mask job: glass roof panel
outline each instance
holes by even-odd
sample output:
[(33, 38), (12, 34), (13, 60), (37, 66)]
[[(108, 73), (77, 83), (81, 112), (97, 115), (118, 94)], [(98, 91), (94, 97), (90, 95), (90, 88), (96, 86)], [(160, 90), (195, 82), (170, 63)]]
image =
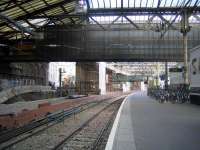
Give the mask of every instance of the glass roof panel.
[(111, 8), (116, 8), (117, 6), (117, 1), (115, 0), (111, 0)]
[[(142, 16), (126, 16), (135, 23), (147, 23), (152, 16), (144, 15)], [(93, 17), (95, 20), (102, 24), (108, 24), (114, 21), (117, 17), (111, 16), (96, 16), (98, 17)], [(170, 22), (172, 22), (175, 18), (177, 16), (173, 15), (169, 16), (170, 15), (163, 15), (163, 19), (164, 18)], [(159, 23), (164, 22), (160, 17), (156, 16), (155, 16), (151, 22), (152, 23)], [(200, 23), (197, 19), (192, 16), (189, 18), (189, 22), (192, 23)], [(114, 23), (130, 23), (124, 18), (120, 18)], [(182, 16), (178, 16), (176, 19), (175, 23), (180, 23), (181, 17)], [(90, 22), (93, 24), (97, 24), (92, 20), (90, 18)]]
[[(142, 7), (142, 8), (146, 7), (150, 7), (157, 8), (158, 6), (159, 1), (160, 3), (160, 7), (174, 7), (185, 6), (187, 3), (187, 6), (191, 6), (191, 7), (195, 5), (196, 0), (163, 0), (122, 0), (124, 1), (118, 0), (89, 0), (89, 1), (91, 8), (109, 8), (110, 4), (108, 3), (111, 3), (111, 8), (121, 8), (121, 2), (123, 2), (123, 7), (126, 8), (133, 8), (133, 7), (137, 8)], [(104, 3), (105, 1), (105, 5), (104, 7)]]
[(15, 7), (11, 9), (3, 12), (5, 14), (7, 15), (5, 16), (8, 16), (12, 18), (16, 18), (14, 17), (19, 16), (24, 14), (26, 13), (17, 7)]
[(129, 6), (129, 0), (122, 0), (124, 1), (123, 6), (124, 8), (128, 8)]
[(67, 18), (61, 20), (65, 23), (67, 23), (71, 22), (71, 20)]
[(121, 8), (121, 0), (116, 0), (117, 8)]
[(149, 0), (144, 2), (145, 6), (146, 7), (150, 7), (150, 1)]
[(135, 1), (135, 6), (136, 8), (140, 7), (140, 3), (141, 5), (140, 1), (136, 0)]
[(93, 4), (93, 8), (98, 8), (99, 6), (98, 0), (92, 0)]
[(49, 19), (29, 19), (28, 21), (32, 24), (39, 26), (43, 26), (47, 21)]
[[(75, 0), (69, 2), (66, 0), (30, 0), (24, 4), (25, 0), (18, 0), (18, 5), (23, 2), (20, 7), (15, 4), (14, 1), (8, 5), (11, 0), (0, 0), (0, 8), (4, 14), (14, 20), (20, 16), (26, 16), (24, 19), (18, 20), (22, 26), (26, 27), (31, 28), (30, 24), (29, 24), (24, 20), (28, 18), (30, 23), (36, 26), (41, 26), (48, 22), (47, 21), (48, 15), (61, 15), (65, 13), (65, 11), (73, 15), (77, 1)], [(123, 2), (123, 8), (148, 8), (167, 7), (182, 7), (186, 5), (192, 7), (198, 1), (198, 6), (200, 6), (200, 0), (89, 0), (90, 8), (122, 8), (121, 2)], [(141, 15), (139, 16), (129, 16), (127, 17), (135, 23), (139, 23), (148, 22), (148, 19), (152, 16), (148, 15)], [(92, 17), (100, 23), (112, 23), (116, 18), (116, 16), (101, 16), (97, 17)], [(15, 28), (14, 25), (9, 24), (4, 22), (5, 21), (0, 20), (0, 24), (5, 28), (0, 27), (0, 31), (7, 30), (14, 30), (10, 28)], [(114, 23), (130, 23), (125, 17), (121, 17)], [(190, 17), (188, 22), (196, 23), (200, 23), (198, 19), (194, 17)], [(153, 19), (152, 23), (159, 23), (166, 22), (157, 17)], [(175, 18), (175, 15), (170, 15), (166, 16), (163, 16), (166, 20), (171, 21)], [(65, 23), (69, 23), (72, 21), (68, 18), (60, 18)], [(34, 18), (41, 15), (44, 16), (44, 12), (47, 16), (42, 19), (29, 19)], [(76, 22), (80, 22), (80, 18), (76, 17), (72, 19)], [(38, 13), (34, 13), (29, 17), (26, 12), (26, 11), (30, 13), (37, 11)], [(181, 18), (182, 17), (178, 16), (175, 22), (180, 22)], [(60, 3), (60, 1), (62, 5), (58, 5), (54, 6), (52, 5)], [(54, 21), (59, 24), (62, 23), (58, 20)], [(91, 20), (90, 20), (91, 23), (96, 23)], [(6, 7), (6, 11), (2, 10)], [(86, 0), (80, 0), (83, 2)], [(38, 10), (42, 9), (42, 11), (39, 11)], [(65, 9), (61, 8), (63, 7), (66, 8)]]
[(105, 8), (104, 1), (105, 0), (98, 0), (99, 2), (99, 8)]
[(52, 5), (53, 4), (63, 1), (64, 0), (45, 0), (47, 3)]
[(129, 0), (129, 7), (134, 7), (135, 1), (136, 0)]
[(18, 21), (17, 23), (23, 26), (24, 27), (30, 27), (29, 24), (23, 21)]
[[(152, 16), (144, 15), (140, 16), (126, 16), (135, 23), (147, 23)], [(115, 16), (97, 16), (92, 18), (95, 19), (97, 21), (102, 24), (108, 24), (113, 22), (117, 17)], [(170, 22), (171, 22), (176, 18), (175, 23), (180, 23), (181, 17), (182, 16), (175, 17), (177, 16), (175, 15), (163, 15), (163, 17), (164, 19), (169, 21)], [(152, 19), (151, 23), (157, 23), (166, 22), (164, 21), (160, 18), (161, 17), (156, 16)], [(200, 23), (200, 21), (198, 21), (195, 17), (191, 16), (189, 19), (189, 22), (192, 23)], [(120, 18), (114, 23), (129, 23), (129, 21), (128, 21), (123, 17), (124, 18)], [(92, 20), (90, 18), (90, 22), (93, 24), (97, 24)], [(198, 16), (200, 17), (199, 14)]]
[(110, 8), (111, 7), (111, 3), (110, 0), (105, 0), (105, 8)]
[(190, 5), (190, 6), (194, 6), (196, 2), (195, 0), (192, 0), (191, 4)]
[(177, 0), (172, 0), (171, 5), (171, 7), (176, 7), (177, 5)]
[(46, 15), (55, 15), (65, 12), (61, 9), (63, 8), (58, 7), (56, 8), (55, 8), (45, 12)]
[(70, 2), (72, 3), (68, 3), (64, 5), (63, 6), (67, 9), (69, 9), (70, 7), (70, 9), (75, 7), (76, 2), (75, 4), (75, 2)]
[(152, 2), (152, 7), (155, 8), (159, 5), (158, 4), (159, 0), (154, 0), (153, 4)]
[(5, 26), (3, 26), (1, 30), (3, 32), (11, 31), (13, 30), (9, 27)]
[(160, 7), (164, 7), (167, 0), (161, 0), (160, 5)]
[(146, 1), (145, 0), (141, 0), (140, 3), (140, 7), (146, 7)]
[(13, 37), (12, 35), (8, 36), (10, 40), (12, 40), (16, 39), (17, 36), (18, 39), (22, 38), (22, 34), (20, 33), (15, 34)]
[(159, 7), (170, 7), (171, 1), (172, 0), (165, 0), (164, 4)]
[(4, 4), (10, 0), (3, 0), (5, 1), (0, 1), (0, 5)]
[(27, 10), (29, 11), (33, 11), (39, 9), (37, 8), (42, 8), (46, 7), (46, 5), (43, 1), (39, 0), (33, 0), (35, 1), (31, 1), (24, 4), (21, 6), (23, 7)]

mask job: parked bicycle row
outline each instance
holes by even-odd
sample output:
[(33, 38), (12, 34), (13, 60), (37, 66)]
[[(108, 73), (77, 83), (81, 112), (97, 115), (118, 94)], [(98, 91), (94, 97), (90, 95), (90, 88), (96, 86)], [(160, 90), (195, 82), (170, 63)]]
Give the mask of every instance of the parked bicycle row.
[(161, 103), (165, 102), (180, 103), (190, 102), (189, 93), (189, 92), (188, 88), (170, 88), (166, 89), (156, 88), (149, 88), (148, 91), (148, 96), (150, 96), (154, 98), (160, 102)]

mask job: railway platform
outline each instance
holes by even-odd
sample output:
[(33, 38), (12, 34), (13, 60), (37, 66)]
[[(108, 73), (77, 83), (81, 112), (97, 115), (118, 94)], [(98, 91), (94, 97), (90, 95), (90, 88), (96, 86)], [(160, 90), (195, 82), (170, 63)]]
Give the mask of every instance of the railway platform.
[(199, 139), (200, 131), (200, 120), (199, 113), (200, 115), (200, 110), (199, 106), (188, 104), (159, 103), (153, 99), (147, 96), (146, 92), (136, 92), (128, 96), (123, 103), (120, 108), (114, 123), (106, 146), (106, 150), (160, 150), (158, 149), (167, 150), (195, 150), (199, 149), (200, 145)]

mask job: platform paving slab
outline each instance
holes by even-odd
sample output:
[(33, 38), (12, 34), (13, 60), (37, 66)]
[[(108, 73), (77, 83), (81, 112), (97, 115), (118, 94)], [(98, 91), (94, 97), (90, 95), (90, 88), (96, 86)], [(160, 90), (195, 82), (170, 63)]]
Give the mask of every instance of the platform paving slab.
[(112, 150), (196, 150), (200, 149), (200, 106), (189, 104), (176, 104), (166, 103), (162, 104), (147, 96), (145, 92), (137, 92), (127, 97), (126, 102), (125, 102), (120, 116), (119, 121), (114, 138), (114, 141), (112, 146)]

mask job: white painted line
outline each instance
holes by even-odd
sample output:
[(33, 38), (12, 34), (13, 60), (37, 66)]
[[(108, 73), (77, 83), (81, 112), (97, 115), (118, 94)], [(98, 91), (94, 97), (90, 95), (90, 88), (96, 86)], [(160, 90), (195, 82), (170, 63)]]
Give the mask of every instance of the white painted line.
[[(106, 145), (105, 150), (112, 150), (115, 136), (116, 134), (117, 128), (119, 124), (119, 120), (121, 115), (122, 109), (124, 105), (127, 100), (127, 98), (129, 95), (124, 99), (124, 100), (121, 105), (118, 112), (115, 120), (113, 124), (112, 129), (110, 134)], [(132, 95), (131, 93), (130, 95)]]

